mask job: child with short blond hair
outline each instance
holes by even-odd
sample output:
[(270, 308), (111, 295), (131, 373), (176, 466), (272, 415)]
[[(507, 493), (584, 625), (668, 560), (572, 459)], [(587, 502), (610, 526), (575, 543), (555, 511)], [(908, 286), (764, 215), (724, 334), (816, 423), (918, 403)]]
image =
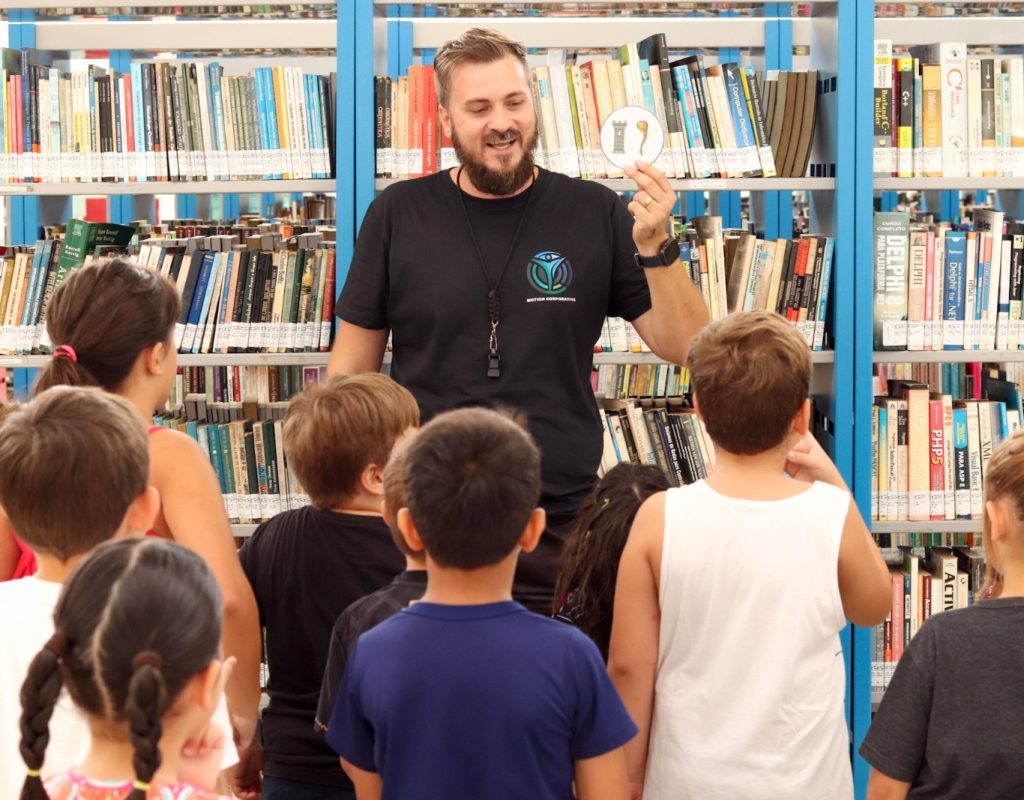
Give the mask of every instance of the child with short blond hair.
[(709, 478), (653, 496), (640, 508), (620, 563), (608, 668), (641, 733), (627, 749), (631, 781), (647, 800), (716, 800), (853, 797), (848, 734), (844, 714), (845, 668), (838, 634), (848, 619), (860, 625), (876, 625), (889, 611), (890, 587), (887, 569), (836, 467), (809, 433), (811, 354), (799, 333), (778, 314), (744, 311), (711, 324), (694, 340), (688, 359), (696, 407), (715, 446), (716, 466)]
[(345, 607), (385, 585), (404, 568), (402, 558), (381, 515), (384, 470), (394, 446), (419, 423), (419, 410), (410, 392), (382, 374), (331, 375), (323, 383), (312, 385), (291, 401), (284, 423), (284, 445), (290, 467), (312, 501), (310, 506), (281, 513), (258, 528), (240, 550), (241, 563), (254, 591), (266, 637), (269, 703), (263, 713), (263, 800), (351, 797), (352, 787), (314, 723), (333, 625)]
[(1021, 668), (1024, 663), (1024, 432), (1018, 432), (994, 452), (985, 470), (985, 511), (983, 535), (990, 583), (975, 605), (930, 617), (905, 650), (859, 752), (873, 767), (867, 791), (868, 800), (902, 800), (906, 798), (1024, 798), (1024, 728), (1021, 713), (1024, 703)]

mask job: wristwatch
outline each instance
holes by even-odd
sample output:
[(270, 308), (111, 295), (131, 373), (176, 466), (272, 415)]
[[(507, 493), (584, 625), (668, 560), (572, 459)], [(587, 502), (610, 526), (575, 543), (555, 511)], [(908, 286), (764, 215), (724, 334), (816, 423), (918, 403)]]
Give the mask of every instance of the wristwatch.
[(677, 238), (673, 237), (668, 239), (662, 246), (657, 254), (653, 256), (643, 256), (636, 252), (634, 256), (637, 266), (641, 268), (651, 268), (666, 267), (670, 266), (679, 260), (680, 253), (679, 242)]

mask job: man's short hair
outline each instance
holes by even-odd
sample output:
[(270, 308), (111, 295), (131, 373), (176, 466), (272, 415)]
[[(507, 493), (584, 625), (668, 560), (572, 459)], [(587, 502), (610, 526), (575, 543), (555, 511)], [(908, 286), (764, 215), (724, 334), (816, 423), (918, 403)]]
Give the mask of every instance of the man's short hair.
[(386, 520), (393, 539), (398, 549), (406, 556), (416, 556), (415, 552), (410, 549), (397, 525), (397, 515), (399, 510), (407, 506), (403, 474), (407, 447), (404, 443), (394, 450), (384, 470), (383, 479), (383, 502), (386, 512)]
[(135, 408), (125, 399), (94, 388), (59, 386), (51, 388), (9, 413), (0, 426), (0, 501), (16, 534), (32, 549), (65, 561), (74, 556), (85, 554), (117, 533), (132, 502), (146, 491), (149, 478), (149, 444), (145, 427)]
[(404, 431), (419, 424), (419, 409), (411, 393), (388, 377), (377, 372), (353, 375), (330, 375), (324, 382), (312, 385), (291, 400), (284, 422), (284, 444), (289, 464), (314, 506), (327, 509), (341, 505), (357, 492), (361, 474), (369, 464), (385, 465), (395, 442)]
[(688, 363), (692, 383), (708, 433), (716, 446), (737, 455), (752, 455), (767, 451), (781, 444), (789, 432), (793, 418), (808, 397), (812, 364), (810, 352), (805, 340), (794, 326), (775, 313), (764, 311), (737, 312), (706, 327), (693, 342), (689, 350)]
[(521, 44), (492, 29), (476, 27), (466, 31), (460, 36), (445, 43), (436, 53), (434, 59), (435, 79), (438, 102), (441, 107), (448, 108), (450, 96), (452, 76), (458, 66), (465, 63), (484, 64), (500, 60), (508, 56), (513, 56), (519, 60), (523, 67), (526, 75), (530, 74), (525, 50)]
[(540, 488), (540, 453), (530, 434), (507, 416), (483, 408), (465, 408), (441, 414), (422, 429), (407, 448), (404, 475), (407, 506), (428, 554), (440, 566), (469, 570), (496, 564), (513, 552), (538, 501)]

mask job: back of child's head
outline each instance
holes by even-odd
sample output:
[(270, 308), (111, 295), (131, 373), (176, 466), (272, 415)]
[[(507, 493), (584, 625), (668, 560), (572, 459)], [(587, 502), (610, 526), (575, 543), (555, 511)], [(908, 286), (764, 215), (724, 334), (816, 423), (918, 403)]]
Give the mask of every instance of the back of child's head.
[(654, 466), (622, 463), (609, 470), (599, 481), (581, 507), (563, 551), (563, 567), (558, 579), (555, 592), (556, 603), (566, 603), (571, 610), (572, 621), (591, 638), (607, 659), (618, 565), (637, 511), (646, 499), (655, 493), (667, 490), (671, 486), (662, 470)]
[(100, 546), (76, 568), (65, 585), (54, 613), (55, 634), (34, 658), (22, 688), (21, 753), (29, 771), (21, 796), (25, 800), (45, 800), (46, 796), (39, 774), (49, 737), (48, 724), (62, 686), (66, 686), (73, 701), (89, 716), (106, 723), (108, 734), (127, 739), (132, 743), (136, 786), (127, 800), (140, 800), (146, 795), (145, 787), (160, 766), (161, 722), (190, 680), (217, 658), (219, 652), (222, 608), (220, 590), (207, 564), (191, 550), (168, 541), (141, 537), (120, 540)]
[(406, 430), (419, 424), (419, 409), (411, 393), (390, 378), (377, 372), (352, 375), (331, 375), (324, 382), (312, 385), (291, 400), (284, 423), (284, 443), (289, 463), (313, 504), (321, 508), (336, 507), (358, 492), (360, 476), (368, 465), (386, 465), (395, 442)]
[(42, 371), (36, 385), (36, 393), (55, 385), (97, 385), (109, 391), (117, 391), (124, 383), (144, 349), (159, 343), (168, 343), (179, 316), (180, 303), (175, 286), (157, 272), (124, 259), (114, 258), (74, 270), (54, 292), (46, 312), (47, 331), (55, 348), (54, 357)]
[(16, 534), (33, 550), (53, 556), (62, 561), (85, 553), (117, 533), (132, 502), (147, 490), (149, 465), (148, 439), (141, 418), (127, 400), (92, 387), (53, 387), (10, 413), (0, 427), (0, 501)]
[(387, 463), (383, 475), (383, 506), (384, 516), (394, 541), (399, 550), (406, 556), (412, 556), (416, 555), (407, 544), (397, 524), (397, 515), (399, 510), (407, 506), (403, 476), (407, 446), (403, 444), (396, 447)]
[[(1024, 430), (1018, 430), (994, 451), (985, 469), (984, 480), (984, 501), (1008, 501), (1008, 510), (1012, 515), (1011, 521), (1012, 529), (1006, 543), (1012, 552), (1024, 556), (1024, 535), (1020, 535), (1024, 523)], [(984, 525), (989, 531), (990, 519), (986, 508)], [(990, 577), (993, 564), (989, 560)]]
[(793, 419), (809, 395), (812, 360), (805, 340), (795, 327), (774, 312), (752, 311), (732, 314), (707, 326), (691, 344), (687, 361), (692, 385), (707, 431), (716, 446), (736, 455), (755, 455), (782, 445), (790, 430)]
[(540, 489), (540, 453), (530, 434), (505, 414), (481, 408), (466, 408), (441, 414), (425, 426), (408, 446), (405, 457), (404, 478), (407, 507), (428, 555), (439, 566), (470, 570), (498, 563), (514, 551), (538, 502)]

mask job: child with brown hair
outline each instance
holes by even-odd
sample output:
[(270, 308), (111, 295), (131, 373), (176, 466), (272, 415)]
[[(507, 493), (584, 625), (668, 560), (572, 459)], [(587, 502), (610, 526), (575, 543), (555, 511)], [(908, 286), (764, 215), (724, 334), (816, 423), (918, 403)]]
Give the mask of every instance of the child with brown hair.
[(556, 584), (554, 617), (577, 626), (595, 642), (603, 657), (607, 660), (612, 621), (615, 586), (620, 558), (637, 511), (645, 500), (656, 492), (666, 491), (671, 485), (659, 467), (622, 462), (609, 470), (599, 481), (581, 509), (563, 551), (563, 567)]
[[(145, 429), (128, 402), (95, 389), (61, 387), (43, 394), (9, 414), (0, 427), (0, 501), (5, 517), (36, 555), (39, 570), (32, 576), (0, 584), (0, 797), (16, 797), (23, 778), (19, 756), (18, 697), (31, 660), (53, 630), (53, 612), (63, 583), (76, 564), (96, 546), (112, 537), (143, 533), (150, 526), (159, 504), (158, 495), (148, 484), (149, 459)], [(33, 767), (47, 775), (64, 771), (84, 755), (90, 737), (80, 717), (65, 700), (58, 708), (48, 760)]]
[(150, 483), (159, 491), (160, 505), (151, 533), (187, 545), (205, 559), (218, 579), (224, 600), (224, 654), (237, 657), (238, 666), (226, 691), (240, 750), (248, 746), (254, 736), (258, 711), (260, 642), (255, 601), (238, 562), (237, 551), (218, 481), (206, 452), (186, 434), (152, 425), (153, 412), (165, 405), (175, 379), (177, 362), (174, 333), (179, 317), (179, 299), (175, 286), (156, 272), (122, 259), (112, 259), (74, 270), (55, 291), (47, 309), (46, 329), (55, 347), (53, 357), (41, 373), (35, 388), (36, 394), (54, 385), (97, 386), (128, 399), (149, 431)]
[(407, 506), (398, 512), (398, 525), (410, 549), (425, 552), (429, 583), (424, 597), (362, 635), (349, 658), (326, 737), (355, 783), (360, 799), (409, 800), (440, 798), (628, 800), (623, 746), (636, 732), (610, 682), (596, 647), (578, 630), (527, 610), (510, 598), (518, 555), (535, 549), (545, 525), (545, 512), (537, 506), (540, 487), (540, 454), (530, 435), (506, 416), (478, 407), (438, 414), (409, 444), (403, 474)]
[(693, 343), (688, 360), (696, 407), (715, 446), (716, 466), (710, 478), (651, 497), (640, 509), (621, 559), (616, 591), (609, 670), (641, 733), (626, 749), (631, 781), (647, 800), (716, 799), (853, 798), (849, 735), (844, 715), (845, 670), (839, 635), (847, 620), (869, 626), (884, 619), (892, 599), (888, 571), (837, 469), (809, 432), (811, 355), (804, 340), (792, 326), (773, 312), (742, 312), (710, 324)]
[[(138, 537), (102, 545), (82, 561), (65, 584), (54, 612), (54, 633), (33, 659), (22, 689), (21, 752), (28, 770), (20, 797), (26, 800), (229, 800), (206, 792), (216, 779), (225, 733), (209, 723), (234, 661), (220, 661), (221, 600), (217, 583), (203, 560), (186, 548), (158, 539)], [(50, 719), (62, 687), (67, 688), (76, 707), (85, 714), (92, 736), (87, 756), (76, 767), (43, 782), (40, 772), (50, 745)]]
[(351, 797), (351, 786), (314, 723), (333, 625), (346, 606), (387, 584), (404, 566), (381, 514), (384, 469), (393, 449), (419, 422), (419, 410), (410, 392), (379, 372), (356, 375), (332, 375), (292, 399), (284, 423), (284, 445), (290, 466), (313, 504), (280, 514), (260, 526), (239, 552), (243, 568), (254, 590), (266, 636), (269, 704), (263, 712), (263, 800)]
[(321, 687), (316, 719), (317, 728), (326, 732), (330, 721), (336, 692), (340, 685), (348, 659), (359, 636), (421, 598), (426, 590), (427, 577), (424, 553), (411, 550), (397, 526), (397, 516), (400, 509), (406, 507), (403, 474), (407, 441), (394, 451), (384, 471), (381, 511), (396, 546), (405, 557), (405, 570), (394, 578), (388, 585), (348, 606), (338, 618), (332, 630), (327, 663)]
[(985, 511), (983, 537), (989, 575), (988, 585), (975, 605), (930, 617), (906, 648), (859, 752), (872, 765), (867, 800), (902, 800), (906, 798), (1024, 798), (1024, 729), (1022, 719), (1024, 692), (1021, 669), (1024, 659), (1024, 432), (1017, 432), (994, 452), (985, 470)]

